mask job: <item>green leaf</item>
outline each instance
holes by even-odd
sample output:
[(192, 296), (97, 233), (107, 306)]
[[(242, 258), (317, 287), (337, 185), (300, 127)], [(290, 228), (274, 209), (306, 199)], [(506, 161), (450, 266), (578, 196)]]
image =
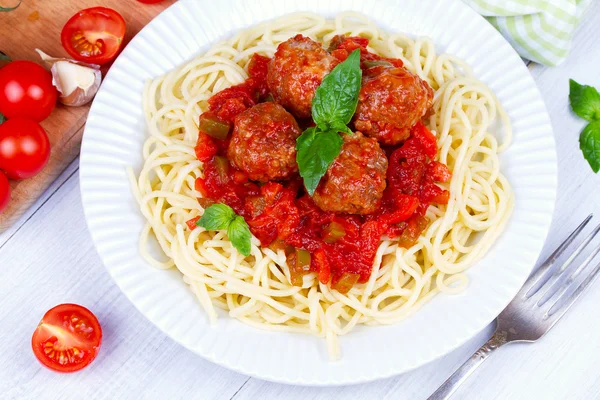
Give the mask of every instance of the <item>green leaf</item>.
[(20, 0), (16, 6), (12, 7), (4, 7), (0, 6), (0, 12), (7, 12), (12, 11), (19, 7), (22, 1), (23, 0)]
[(239, 252), (245, 256), (249, 255), (251, 251), (251, 241), (252, 235), (244, 218), (236, 214), (232, 208), (224, 204), (214, 204), (207, 208), (204, 214), (196, 224), (208, 230), (227, 230), (227, 234), (232, 244)]
[(300, 174), (304, 181), (305, 187), (309, 195), (313, 195), (321, 179), (325, 174), (330, 165), (339, 154), (344, 141), (336, 131), (325, 132), (321, 132), (314, 128), (309, 128), (298, 138), (296, 146), (297, 152), (296, 156)]
[(251, 254), (251, 238), (252, 236), (249, 227), (244, 218), (240, 216), (236, 216), (230, 224), (228, 228), (227, 234), (233, 245), (242, 255), (247, 256)]
[(351, 120), (356, 110), (362, 79), (362, 72), (360, 68), (360, 50), (357, 49), (351, 53), (345, 61), (339, 64), (325, 77), (315, 93), (312, 104), (312, 115), (313, 119), (318, 126), (326, 125), (330, 127), (333, 121), (338, 121), (344, 124), (348, 124)]
[(8, 62), (12, 61), (10, 57), (5, 53), (1, 51), (0, 52), (0, 61), (10, 61)]
[(357, 49), (351, 53), (345, 61), (339, 64), (325, 77), (316, 91), (312, 104), (312, 117), (317, 127), (306, 129), (297, 140), (296, 146), (297, 152), (296, 158), (299, 168), (300, 175), (303, 179), (305, 187), (309, 195), (313, 195), (321, 179), (340, 152), (343, 144), (343, 139), (338, 133), (354, 133), (346, 126), (351, 120), (356, 110), (362, 79), (362, 72), (360, 66), (360, 50)]
[(582, 85), (571, 79), (570, 80), (570, 89), (569, 98), (571, 107), (575, 113), (578, 116), (589, 121), (600, 120), (600, 94), (593, 86)]
[(334, 121), (329, 125), (331, 125), (330, 130), (340, 132), (342, 133), (353, 134), (353, 131), (344, 124), (339, 121)]
[(325, 132), (330, 130), (330, 123), (319, 123), (321, 124), (317, 124), (316, 129), (321, 132)]
[(600, 172), (600, 121), (589, 122), (580, 135), (580, 149), (582, 150), (584, 157), (588, 162), (595, 173)]
[(206, 209), (202, 217), (197, 221), (196, 225), (203, 227), (208, 230), (222, 230), (227, 229), (232, 221), (236, 218), (236, 214), (232, 208), (224, 204), (214, 204)]

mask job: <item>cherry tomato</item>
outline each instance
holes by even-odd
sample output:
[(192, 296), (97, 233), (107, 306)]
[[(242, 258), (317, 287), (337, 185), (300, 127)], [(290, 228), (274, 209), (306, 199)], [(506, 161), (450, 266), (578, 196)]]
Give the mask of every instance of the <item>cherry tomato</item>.
[(6, 176), (3, 172), (0, 171), (0, 213), (2, 213), (7, 207), (9, 203), (10, 199), (10, 186), (8, 180)]
[(61, 304), (48, 310), (33, 333), (31, 340), (31, 346), (36, 357), (43, 365), (56, 372), (74, 372), (84, 368), (90, 364), (98, 354), (102, 340), (102, 329), (95, 315), (88, 309), (76, 304)]
[(16, 118), (25, 118), (40, 122), (47, 118), (55, 107), (57, 96), (57, 90), (52, 84), (52, 74), (39, 65), (33, 62), (23, 60), (19, 60), (9, 63), (0, 69), (0, 111), (7, 119)]
[(157, 3), (162, 1), (164, 0), (136, 0), (139, 2), (146, 4), (152, 4)]
[(126, 25), (122, 16), (117, 12), (109, 8), (101, 7), (94, 7), (86, 9), (80, 11), (68, 20), (64, 26), (61, 33), (61, 42), (66, 51), (76, 60), (102, 65), (114, 59), (121, 49), (126, 31)]
[(50, 145), (48, 137), (45, 130), (36, 122), (20, 118), (16, 118), (8, 120), (0, 125), (0, 170), (3, 170), (10, 179), (25, 179), (34, 176), (42, 170), (49, 160), (50, 152)]

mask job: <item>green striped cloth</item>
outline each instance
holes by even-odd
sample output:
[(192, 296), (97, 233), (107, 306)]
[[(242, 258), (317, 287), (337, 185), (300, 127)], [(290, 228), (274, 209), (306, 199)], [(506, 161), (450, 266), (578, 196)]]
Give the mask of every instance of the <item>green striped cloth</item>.
[(557, 66), (567, 58), (575, 28), (587, 6), (591, 3), (591, 0), (462, 0), (476, 11), (481, 14), (506, 38), (522, 57), (549, 66)]

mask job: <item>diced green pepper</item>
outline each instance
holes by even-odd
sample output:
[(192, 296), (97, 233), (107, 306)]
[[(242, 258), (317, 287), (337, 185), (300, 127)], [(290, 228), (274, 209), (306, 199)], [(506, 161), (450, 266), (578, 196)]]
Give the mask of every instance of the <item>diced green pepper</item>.
[(306, 250), (300, 249), (295, 249), (295, 251), (287, 255), (287, 261), (290, 273), (291, 283), (295, 286), (301, 286), (303, 283), (303, 276), (310, 272), (311, 261), (311, 257), (310, 253)]
[(344, 272), (339, 280), (336, 281), (331, 287), (341, 293), (347, 293), (358, 281), (361, 275), (353, 273)]
[(199, 130), (210, 136), (214, 138), (224, 140), (228, 135), (231, 127), (229, 122), (220, 120), (213, 114), (209, 112), (205, 112), (200, 116), (199, 123)]
[(263, 196), (258, 195), (256, 196), (248, 196), (246, 199), (246, 206), (250, 211), (252, 217), (256, 217), (263, 213), (266, 207), (266, 201)]
[(337, 222), (333, 221), (324, 229), (323, 241), (327, 243), (334, 243), (341, 238), (345, 236), (346, 233), (343, 225)]
[(220, 156), (214, 156), (214, 162), (217, 173), (219, 177), (220, 183), (224, 185), (224, 184), (228, 183), (229, 179), (229, 165), (230, 167), (229, 161), (227, 158)]
[(297, 261), (297, 268), (307, 272), (310, 271), (311, 257), (310, 252), (306, 250), (302, 249), (296, 249)]
[(389, 66), (389, 67), (393, 66), (393, 64), (387, 61), (383, 60), (368, 60), (363, 62), (363, 66), (368, 69), (369, 68), (371, 68), (379, 66)]
[(427, 228), (430, 220), (426, 217), (415, 215), (407, 221), (402, 223), (404, 229), (401, 234), (398, 238), (398, 245), (407, 249), (413, 246), (418, 240), (422, 232)]

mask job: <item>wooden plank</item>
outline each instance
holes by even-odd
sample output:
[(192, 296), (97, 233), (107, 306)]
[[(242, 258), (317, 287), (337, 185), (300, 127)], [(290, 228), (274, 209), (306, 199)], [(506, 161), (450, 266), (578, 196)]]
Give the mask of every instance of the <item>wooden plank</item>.
[(14, 224), (4, 231), (0, 233), (0, 249), (18, 232), (20, 228), (40, 210), (42, 210), (46, 204), (57, 191), (71, 178), (78, 172), (79, 166), (79, 161), (77, 157), (72, 163), (68, 165), (65, 169), (25, 212)]
[[(109, 7), (118, 11), (127, 22), (128, 27), (125, 41), (127, 42), (144, 26), (159, 13), (176, 0), (166, 0), (154, 5), (147, 5), (131, 0), (67, 0), (52, 2), (45, 0), (26, 0), (16, 10), (6, 13), (0, 13), (0, 35), (3, 39), (0, 45), (0, 49), (14, 59), (25, 59), (38, 62), (39, 58), (34, 49), (39, 48), (53, 56), (68, 57), (60, 42), (60, 33), (65, 22), (78, 11), (85, 8), (97, 6)], [(83, 130), (89, 106), (73, 108), (58, 104), (50, 117), (41, 123), (49, 136), (52, 148), (50, 161), (43, 171), (31, 179), (11, 182), (12, 200), (7, 210), (0, 214), (0, 232), (4, 231), (22, 216), (25, 212), (73, 160), (79, 153)], [(0, 0), (0, 5), (7, 7), (16, 4), (18, 0)], [(11, 39), (18, 31), (18, 39)]]

